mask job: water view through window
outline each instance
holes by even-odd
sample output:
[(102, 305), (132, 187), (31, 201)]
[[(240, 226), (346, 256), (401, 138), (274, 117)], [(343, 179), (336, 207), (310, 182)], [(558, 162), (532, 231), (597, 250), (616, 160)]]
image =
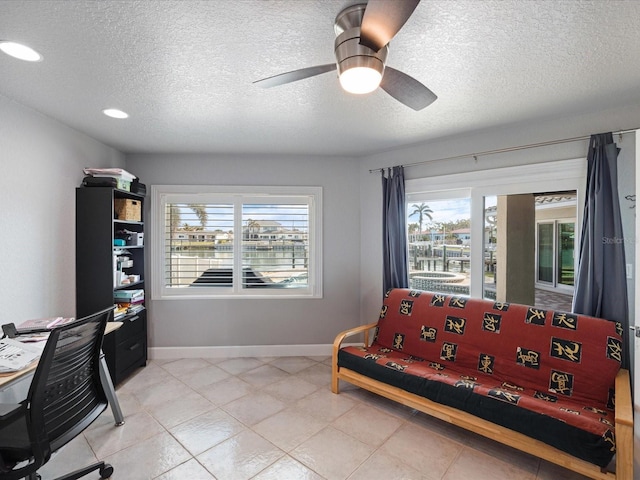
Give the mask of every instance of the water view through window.
[(241, 209), (241, 223), (236, 223), (238, 219), (233, 203), (184, 204), (174, 203), (166, 205), (166, 248), (165, 285), (173, 287), (232, 287), (234, 279), (234, 270), (237, 266), (236, 256), (240, 251), (242, 270), (242, 288), (299, 288), (308, 286), (309, 243), (309, 209), (307, 204), (242, 204)]
[(412, 201), (407, 204), (408, 225), (409, 263), (410, 288), (459, 295), (469, 295), (471, 234), (470, 230), (471, 198), (454, 198), (444, 200)]
[[(406, 205), (410, 288), (452, 295), (469, 295), (472, 275), (482, 276), (482, 297), (502, 301), (519, 301), (516, 297), (526, 294), (528, 299), (521, 303), (534, 304), (536, 295), (542, 290), (568, 297), (559, 303), (570, 305), (574, 282), (576, 199), (576, 191), (566, 192), (499, 196), (493, 195), (483, 196), (483, 218), (476, 219), (483, 223), (482, 238), (471, 238), (471, 198), (465, 197), (440, 199), (432, 195), (411, 194)], [(477, 272), (471, 269), (471, 242), (482, 242), (483, 261), (476, 263)], [(515, 290), (514, 285), (527, 285), (519, 291)]]

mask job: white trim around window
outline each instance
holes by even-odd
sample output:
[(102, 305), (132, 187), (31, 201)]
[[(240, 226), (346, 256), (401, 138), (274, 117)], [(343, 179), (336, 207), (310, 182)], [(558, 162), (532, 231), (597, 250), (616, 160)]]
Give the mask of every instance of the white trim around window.
[[(577, 206), (584, 205), (587, 165), (585, 157), (578, 159), (552, 161), (536, 164), (501, 168), (447, 175), (413, 179), (407, 179), (405, 187), (407, 202), (452, 198), (465, 194), (471, 197), (471, 238), (483, 239), (484, 221), (474, 221), (474, 219), (484, 219), (484, 196), (565, 191), (575, 190), (577, 194)], [(484, 271), (483, 241), (476, 241), (471, 244), (470, 260), (471, 273), (470, 296), (479, 298), (483, 296), (483, 276), (476, 273)], [(582, 221), (582, 209), (577, 207), (575, 244), (579, 246)], [(579, 249), (575, 248), (576, 256)]]
[[(153, 185), (151, 189), (151, 211), (152, 233), (150, 245), (151, 299), (256, 298), (322, 298), (322, 188), (306, 186), (220, 186), (198, 185)], [(175, 238), (182, 238), (188, 245), (191, 239), (201, 238), (203, 242), (217, 245), (212, 249), (220, 253), (216, 262), (224, 266), (225, 274), (211, 282), (183, 284), (170, 278), (167, 273), (167, 265), (173, 265), (173, 244)], [(272, 283), (256, 285), (248, 280), (247, 263), (250, 254), (256, 254), (268, 259), (272, 250), (275, 263), (276, 252), (289, 249), (293, 258), (292, 275), (285, 279), (282, 272), (269, 272), (276, 280)], [(193, 206), (206, 206), (209, 210), (209, 217), (220, 215), (218, 221), (210, 221), (211, 229), (190, 229), (186, 221), (178, 236), (171, 217), (171, 207), (186, 205), (181, 211), (195, 210)], [(292, 225), (281, 225), (269, 211), (276, 212), (286, 206), (295, 207), (289, 210)], [(260, 207), (251, 220), (248, 216), (247, 208)], [(196, 276), (203, 272), (193, 270)], [(248, 253), (250, 248), (256, 252)]]

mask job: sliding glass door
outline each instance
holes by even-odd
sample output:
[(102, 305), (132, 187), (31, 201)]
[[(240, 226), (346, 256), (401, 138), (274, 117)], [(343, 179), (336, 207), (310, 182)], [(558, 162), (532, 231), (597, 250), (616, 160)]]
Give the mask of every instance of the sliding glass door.
[(562, 290), (572, 291), (574, 284), (574, 256), (575, 234), (575, 222), (557, 220), (549, 222), (538, 222), (537, 227), (537, 280), (538, 284)]
[(570, 222), (562, 223), (558, 222), (558, 257), (557, 284), (569, 287), (574, 287), (574, 254), (575, 232), (575, 222)]
[[(476, 297), (510, 301), (511, 286), (553, 289), (560, 293), (571, 294), (573, 289), (574, 245), (581, 231), (575, 231), (575, 225), (580, 225), (581, 211), (576, 207), (585, 201), (579, 189), (585, 184), (586, 166), (584, 158), (547, 163), (544, 168), (534, 164), (457, 174), (410, 179), (406, 180), (409, 251), (409, 265), (414, 288), (421, 288), (416, 284), (425, 277), (439, 283), (435, 288)], [(465, 198), (464, 214), (448, 205)], [(532, 195), (532, 200), (519, 199), (510, 197)], [(514, 264), (514, 259), (522, 263), (527, 262), (526, 269)], [(447, 261), (443, 264), (444, 253), (439, 250), (445, 244)], [(506, 198), (506, 206), (498, 201)], [(522, 276), (515, 282), (515, 274)], [(462, 250), (457, 258), (452, 256)]]
[(554, 275), (554, 223), (538, 223), (537, 234), (538, 239), (537, 244), (538, 259), (537, 264), (537, 281), (553, 285)]

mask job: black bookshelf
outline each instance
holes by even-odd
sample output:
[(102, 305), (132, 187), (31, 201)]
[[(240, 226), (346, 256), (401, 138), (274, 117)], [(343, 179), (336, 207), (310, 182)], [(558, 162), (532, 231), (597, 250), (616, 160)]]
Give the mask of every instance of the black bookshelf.
[[(114, 246), (114, 241), (122, 230), (144, 234), (144, 209), (141, 208), (141, 221), (135, 221), (116, 218), (114, 203), (115, 199), (127, 199), (139, 202), (144, 207), (144, 196), (110, 187), (81, 187), (76, 189), (76, 316), (80, 318), (105, 308), (114, 306), (114, 290), (145, 289), (144, 272), (144, 238), (143, 245)], [(138, 368), (146, 365), (147, 357), (147, 312), (145, 308), (139, 311), (116, 319), (123, 322), (122, 327), (104, 338), (103, 349), (113, 383), (117, 385)], [(132, 266), (119, 269), (127, 275), (138, 275), (141, 280), (122, 285), (118, 283), (119, 277), (115, 275), (119, 264), (114, 260), (118, 253), (128, 256), (132, 261)]]

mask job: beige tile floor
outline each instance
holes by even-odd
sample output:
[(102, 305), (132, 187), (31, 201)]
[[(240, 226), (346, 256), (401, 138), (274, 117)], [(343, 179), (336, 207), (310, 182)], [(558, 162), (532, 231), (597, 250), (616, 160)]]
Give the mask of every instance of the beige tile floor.
[[(475, 479), (562, 480), (586, 478), (468, 432), (344, 383), (339, 396), (330, 392), (330, 359), (314, 357), (272, 357), (268, 358), (192, 359), (152, 361), (116, 389), (126, 418), (125, 426), (115, 427), (109, 409), (81, 435), (57, 453), (41, 472), (43, 480), (100, 459), (112, 463), (114, 480), (192, 480), (227, 479), (286, 480), (321, 479), (378, 480), (414, 479), (435, 480)], [(97, 473), (85, 478), (100, 478)]]

